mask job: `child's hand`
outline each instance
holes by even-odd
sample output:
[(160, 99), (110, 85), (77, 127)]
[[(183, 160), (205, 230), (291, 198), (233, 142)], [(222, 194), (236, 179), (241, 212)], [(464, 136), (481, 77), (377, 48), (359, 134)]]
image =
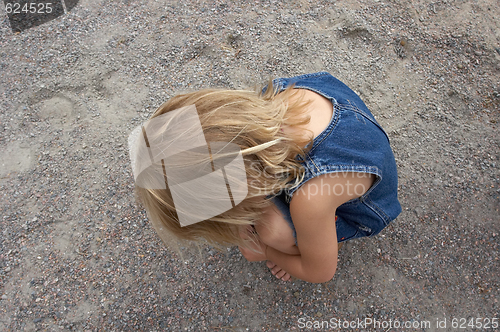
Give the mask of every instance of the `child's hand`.
[[(267, 245), (265, 244), (257, 238), (257, 243), (251, 243), (250, 248), (244, 248), (240, 246), (239, 249), (242, 254), (247, 260), (252, 262), (256, 261), (260, 261), (267, 260), (266, 251)], [(244, 228), (240, 234), (243, 239), (250, 239), (250, 234), (255, 232), (252, 226), (247, 226), (249, 227)]]

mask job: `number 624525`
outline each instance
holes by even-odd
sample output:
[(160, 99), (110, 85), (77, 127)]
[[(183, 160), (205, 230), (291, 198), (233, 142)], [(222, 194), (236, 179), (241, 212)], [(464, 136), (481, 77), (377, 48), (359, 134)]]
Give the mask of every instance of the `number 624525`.
[(25, 14), (29, 13), (34, 14), (48, 14), (52, 13), (52, 3), (36, 3), (25, 3), (23, 6), (19, 3), (7, 3), (5, 6), (7, 14)]

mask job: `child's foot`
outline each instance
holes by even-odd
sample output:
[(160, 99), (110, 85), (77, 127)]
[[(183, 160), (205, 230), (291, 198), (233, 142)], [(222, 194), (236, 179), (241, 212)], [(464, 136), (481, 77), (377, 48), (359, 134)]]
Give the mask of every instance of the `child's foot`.
[(286, 281), (290, 280), (291, 278), (290, 274), (289, 274), (274, 263), (273, 262), (268, 260), (266, 263), (266, 264), (269, 269), (271, 269), (272, 274), (276, 276), (279, 279)]

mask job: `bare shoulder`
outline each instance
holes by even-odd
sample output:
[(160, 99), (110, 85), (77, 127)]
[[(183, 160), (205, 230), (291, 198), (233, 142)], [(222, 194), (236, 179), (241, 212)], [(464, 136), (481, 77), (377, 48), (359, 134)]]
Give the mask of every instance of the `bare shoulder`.
[(366, 193), (373, 184), (375, 179), (375, 175), (367, 173), (349, 172), (334, 173), (324, 174), (311, 179), (304, 183), (295, 193), (290, 203), (290, 210), (292, 214), (292, 220), (294, 213), (313, 215), (334, 215), (335, 211), (337, 207), (348, 201), (359, 197)]
[[(304, 110), (305, 114), (310, 116), (310, 122), (304, 126), (301, 130), (305, 129), (313, 133), (313, 137), (317, 137), (328, 125), (333, 113), (333, 104), (328, 99), (317, 93), (306, 89), (295, 89), (294, 93), (290, 97), (290, 101), (293, 102), (299, 99), (310, 103), (308, 107)], [(294, 130), (290, 128), (285, 128), (285, 131), (290, 130)], [(303, 135), (307, 136), (309, 132), (304, 132)]]

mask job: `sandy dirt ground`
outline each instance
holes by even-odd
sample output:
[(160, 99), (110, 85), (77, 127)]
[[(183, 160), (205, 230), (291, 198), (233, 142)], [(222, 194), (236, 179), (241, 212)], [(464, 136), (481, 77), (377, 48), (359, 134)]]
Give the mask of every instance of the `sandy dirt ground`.
[[(0, 331), (269, 331), (312, 330), (313, 324), (323, 324), (315, 330), (386, 331), (494, 331), (500, 317), (499, 207), (500, 8), (499, 0), (331, 1), (101, 1), (83, 0), (68, 13), (42, 25), (15, 34), (11, 31), (4, 4), (0, 3)], [(135, 204), (127, 144), (127, 134), (172, 95), (205, 87), (250, 88), (264, 84), (269, 77), (283, 77), (325, 70), (333, 74), (357, 91), (389, 134), (399, 168), (402, 215), (378, 236), (349, 242), (340, 250), (338, 272), (329, 283), (282, 282), (273, 277), (263, 263), (247, 263), (236, 248), (219, 251), (209, 247), (180, 246), (179, 251), (166, 249), (153, 231), (143, 210)]]

